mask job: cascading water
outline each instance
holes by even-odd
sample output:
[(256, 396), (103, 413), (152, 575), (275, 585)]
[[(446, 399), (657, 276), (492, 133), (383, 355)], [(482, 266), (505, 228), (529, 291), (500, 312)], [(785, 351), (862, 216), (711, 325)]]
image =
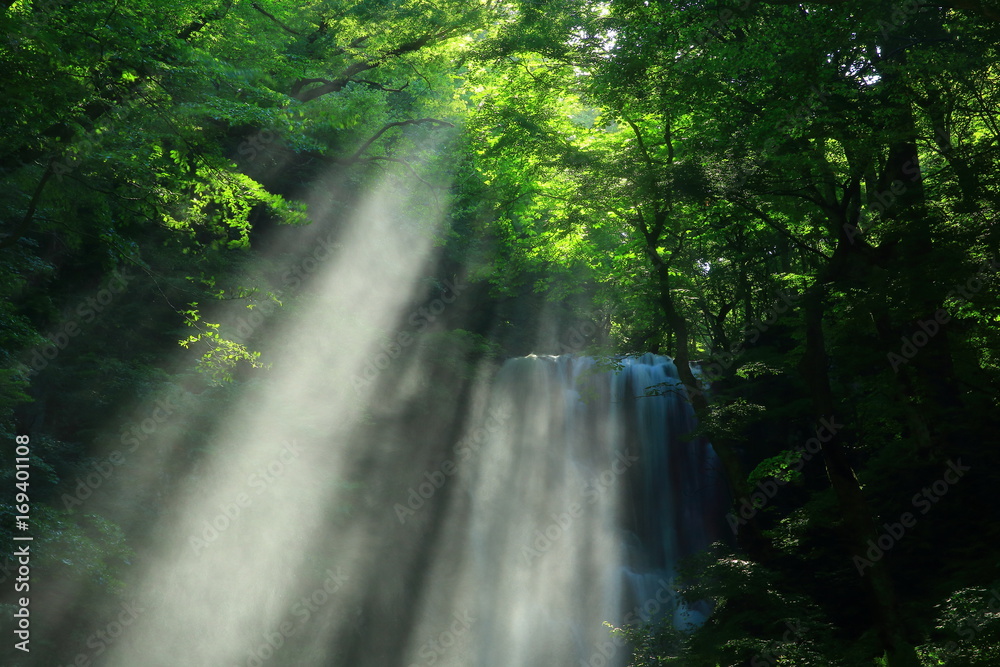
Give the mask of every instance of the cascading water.
[(707, 442), (682, 437), (696, 425), (671, 359), (648, 354), (619, 360), (616, 368), (599, 366), (593, 359), (573, 356), (531, 356), (507, 361), (494, 381), (488, 410), (495, 425), (482, 447), (460, 472), (469, 552), (461, 579), (458, 611), (470, 618), (462, 651), (443, 664), (502, 666), (601, 665), (624, 664), (626, 651), (610, 643), (605, 620), (616, 624), (671, 618), (677, 628), (702, 622), (706, 609), (692, 609), (678, 603), (672, 583), (678, 561), (718, 540), (724, 493), (715, 455)]
[[(721, 538), (725, 502), (717, 461), (708, 443), (683, 437), (695, 424), (671, 359), (646, 354), (605, 365), (589, 358), (536, 356), (508, 360), (491, 381), (435, 386), (432, 395), (403, 364), (372, 392), (370, 423), (348, 427), (348, 409), (324, 413), (323, 401), (339, 406), (343, 382), (288, 402), (277, 392), (263, 392), (255, 405), (271, 395), (282, 399), (269, 411), (249, 407), (238, 422), (284, 425), (283, 431), (246, 426), (245, 438), (293, 442), (299, 454), (282, 464), (245, 446), (223, 462), (243, 465), (209, 501), (191, 497), (195, 509), (164, 534), (164, 554), (151, 565), (135, 603), (143, 613), (95, 666), (122, 667), (184, 664), (199, 667), (614, 667), (626, 664), (628, 650), (612, 641), (605, 622), (621, 625), (651, 619), (672, 620), (677, 627), (699, 622), (708, 609), (679, 606), (672, 584), (678, 560)], [(247, 480), (267, 481), (263, 493)]]
[[(614, 436), (635, 445), (641, 458), (632, 484), (624, 490), (627, 506), (622, 527), (632, 546), (628, 551), (625, 569), (629, 587), (626, 594), (647, 613), (656, 605), (649, 604), (664, 583), (674, 580), (676, 563), (722, 538), (718, 530), (718, 519), (724, 511), (725, 491), (718, 461), (709, 444), (700, 439), (684, 439), (697, 425), (672, 359), (650, 354), (622, 359), (621, 371), (611, 375), (611, 407), (620, 406)], [(674, 627), (683, 628), (699, 624), (704, 620), (706, 609), (672, 605)]]

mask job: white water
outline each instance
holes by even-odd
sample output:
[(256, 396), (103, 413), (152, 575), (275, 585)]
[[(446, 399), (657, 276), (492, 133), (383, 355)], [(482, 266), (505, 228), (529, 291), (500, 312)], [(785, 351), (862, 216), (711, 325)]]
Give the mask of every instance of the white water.
[[(494, 383), (489, 407), (504, 421), (460, 474), (461, 494), (451, 515), (471, 554), (457, 578), (453, 608), (471, 611), (475, 621), (463, 636), (463, 648), (434, 659), (441, 665), (523, 666), (624, 664), (628, 650), (611, 644), (605, 620), (616, 624), (653, 618), (673, 618), (677, 627), (702, 621), (704, 609), (692, 610), (677, 604), (672, 583), (677, 561), (716, 540), (722, 493), (715, 457), (707, 443), (679, 439), (694, 426), (691, 410), (680, 389), (673, 363), (665, 357), (646, 356), (621, 360), (621, 371), (598, 370), (593, 359), (569, 357), (529, 357), (507, 361)], [(647, 386), (668, 390), (661, 395), (645, 397)], [(413, 664), (430, 664), (426, 649), (423, 663), (418, 650)], [(434, 621), (428, 619), (424, 636), (433, 636)]]

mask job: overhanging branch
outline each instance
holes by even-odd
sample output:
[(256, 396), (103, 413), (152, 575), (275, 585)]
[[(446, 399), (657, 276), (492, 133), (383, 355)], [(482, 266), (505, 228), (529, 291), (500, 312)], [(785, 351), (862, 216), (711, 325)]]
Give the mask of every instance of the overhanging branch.
[[(322, 96), (342, 90), (357, 75), (369, 70), (375, 69), (389, 61), (400, 56), (417, 51), (427, 46), (441, 41), (453, 35), (456, 29), (446, 28), (437, 32), (427, 34), (398, 46), (368, 60), (360, 60), (351, 64), (335, 78), (331, 80), (323, 79), (300, 79), (293, 85), (290, 96), (302, 102), (307, 102)], [(321, 83), (322, 85), (304, 91), (305, 87), (314, 83)], [(366, 40), (367, 36), (354, 41), (351, 45)]]
[(53, 157), (49, 162), (38, 183), (29, 202), (27, 209), (24, 216), (16, 228), (7, 237), (0, 240), (0, 250), (7, 248), (17, 242), (29, 229), (32, 222), (43, 191), (46, 185), (54, 172), (55, 161)]
[(303, 34), (291, 28), (284, 23), (272, 14), (267, 11), (257, 2), (251, 2), (251, 6), (257, 11), (269, 19), (277, 25), (283, 30), (288, 33), (297, 36), (301, 36)]
[(194, 34), (202, 29), (212, 22), (226, 17), (233, 3), (233, 0), (225, 0), (219, 8), (212, 12), (206, 13), (190, 23), (186, 26), (178, 33), (177, 38), (187, 42)]
[(360, 83), (379, 90), (397, 93), (402, 91), (409, 86), (409, 82), (408, 82), (399, 88), (391, 88), (370, 80), (364, 79), (353, 79), (354, 82)]
[(432, 118), (421, 118), (389, 123), (385, 125), (366, 141), (362, 145), (346, 162), (358, 162), (360, 158), (369, 147), (389, 130), (395, 127), (399, 127), (418, 124), (431, 124), (440, 127), (455, 127), (452, 123)]

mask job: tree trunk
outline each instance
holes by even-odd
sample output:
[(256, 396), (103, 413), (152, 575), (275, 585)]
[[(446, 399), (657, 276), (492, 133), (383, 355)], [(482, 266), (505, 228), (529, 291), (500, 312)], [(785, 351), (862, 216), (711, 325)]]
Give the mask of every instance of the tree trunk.
[[(878, 635), (887, 657), (889, 667), (920, 667), (914, 647), (906, 639), (905, 625), (900, 614), (893, 584), (884, 557), (874, 562), (867, 561), (866, 554), (869, 548), (869, 541), (876, 541), (879, 537), (873, 517), (843, 445), (844, 429), (838, 429), (822, 447), (822, 455), (829, 480), (838, 500), (855, 563), (864, 558), (865, 564), (858, 566), (871, 594)], [(836, 423), (835, 403), (830, 385), (823, 329), (825, 307), (823, 289), (818, 287), (807, 293), (803, 306), (806, 320), (806, 348), (799, 370), (809, 388), (816, 417)]]
[[(653, 263), (657, 278), (659, 302), (667, 324), (676, 341), (674, 359), (680, 380), (686, 389), (700, 423), (706, 422), (711, 409), (699, 382), (690, 367), (688, 322), (677, 311), (670, 288), (669, 268), (659, 255), (658, 251), (647, 243), (647, 253)], [(751, 489), (735, 443), (723, 437), (711, 437), (711, 444), (722, 465), (727, 484), (732, 495), (734, 511), (741, 500), (751, 497)], [(739, 525), (736, 534), (738, 545), (756, 562), (765, 563), (771, 559), (773, 552), (770, 542), (762, 533), (754, 515)]]

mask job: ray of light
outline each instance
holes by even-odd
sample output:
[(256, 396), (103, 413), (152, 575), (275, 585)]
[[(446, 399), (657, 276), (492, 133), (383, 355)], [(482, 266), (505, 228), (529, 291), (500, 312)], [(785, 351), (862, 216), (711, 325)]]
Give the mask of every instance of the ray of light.
[[(368, 193), (349, 220), (336, 230), (318, 223), (306, 236), (331, 256), (307, 270), (309, 283), (290, 316), (260, 330), (265, 357), (273, 362), (261, 381), (249, 383), (229, 414), (202, 412), (144, 440), (135, 472), (115, 487), (122, 500), (150, 497), (145, 488), (187, 455), (196, 423), (209, 430), (210, 451), (160, 500), (165, 506), (140, 559), (135, 614), (124, 634), (101, 649), (101, 664), (113, 667), (315, 665), (351, 667), (621, 665), (628, 652), (610, 641), (604, 621), (622, 622), (624, 605), (649, 603), (673, 572), (666, 566), (691, 548), (679, 542), (678, 527), (701, 546), (707, 538), (696, 533), (701, 496), (684, 509), (678, 500), (699, 473), (697, 447), (679, 455), (663, 449), (691, 425), (674, 402), (657, 398), (647, 411), (626, 400), (668, 377), (663, 358), (627, 363), (628, 373), (595, 372), (593, 359), (569, 356), (511, 359), (500, 368), (485, 358), (467, 375), (455, 338), (415, 336), (458, 299), (462, 280), (427, 303), (423, 280), (434, 257), (435, 221), (416, 211), (388, 180)], [(562, 341), (567, 310), (548, 303), (531, 335), (544, 347), (574, 352), (583, 340)], [(329, 200), (316, 193), (313, 215), (334, 217)], [(637, 452), (635, 431), (661, 449)], [(656, 613), (672, 614), (676, 602), (663, 598)], [(654, 561), (634, 559), (641, 541)], [(294, 250), (287, 237), (276, 244), (278, 253)], [(644, 488), (637, 501), (626, 491)]]
[(172, 522), (161, 529), (159, 547), (145, 565), (138, 605), (144, 610), (125, 640), (112, 646), (109, 665), (222, 665), (247, 664), (251, 650), (284, 622), (303, 588), (322, 586), (323, 574), (355, 571), (364, 557), (362, 539), (340, 550), (338, 564), (325, 559), (314, 551), (316, 534), (323, 529), (327, 508), (338, 503), (338, 489), (351, 453), (344, 446), (348, 434), (361, 415), (361, 403), (349, 380), (362, 372), (365, 360), (376, 352), (377, 339), (369, 332), (391, 330), (411, 297), (431, 249), (430, 234), (417, 233), (392, 193), (376, 188), (342, 233), (335, 256), (315, 278), (318, 286), (304, 307), (272, 336), (265, 349), (275, 361), (267, 379), (244, 397), (237, 412), (220, 419), (211, 459), (200, 474), (185, 483), (170, 514)]

